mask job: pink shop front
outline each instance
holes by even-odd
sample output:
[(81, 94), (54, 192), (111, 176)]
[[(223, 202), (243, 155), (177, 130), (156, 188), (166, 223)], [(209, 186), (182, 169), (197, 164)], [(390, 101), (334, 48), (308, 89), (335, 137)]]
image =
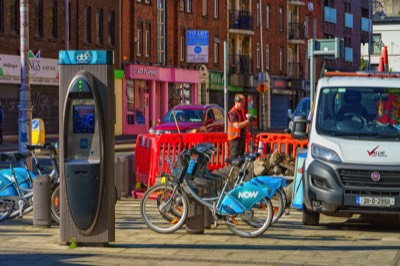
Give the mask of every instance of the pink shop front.
[(125, 67), (125, 77), (123, 81), (122, 102), (122, 130), (124, 135), (147, 133), (150, 127), (156, 124), (156, 120), (160, 118), (172, 107), (178, 104), (185, 103), (198, 103), (198, 95), (199, 71), (176, 68), (166, 68), (151, 66), (132, 64), (127, 64)]

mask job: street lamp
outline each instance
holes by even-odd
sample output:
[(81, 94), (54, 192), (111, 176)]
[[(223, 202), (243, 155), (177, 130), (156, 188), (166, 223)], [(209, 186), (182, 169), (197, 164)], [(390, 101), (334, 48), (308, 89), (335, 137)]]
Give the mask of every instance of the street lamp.
[[(31, 92), (29, 78), (29, 59), (28, 55), (29, 47), (29, 0), (20, 0), (20, 46), (21, 68), (21, 84), (19, 92), (20, 94), (18, 107), (19, 115), (18, 123), (19, 127), (18, 133), (19, 147), (18, 152), (26, 152), (25, 145), (27, 144), (31, 144), (31, 133), (32, 111)], [(31, 160), (27, 162), (31, 165)]]

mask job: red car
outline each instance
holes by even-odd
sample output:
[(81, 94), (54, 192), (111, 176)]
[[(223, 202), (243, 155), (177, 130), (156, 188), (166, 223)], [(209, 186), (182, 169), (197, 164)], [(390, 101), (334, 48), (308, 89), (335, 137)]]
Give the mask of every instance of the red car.
[(168, 111), (161, 121), (159, 119), (157, 125), (149, 129), (149, 133), (153, 134), (170, 133), (176, 133), (178, 132), (172, 111), (173, 110), (177, 119), (180, 132), (183, 133), (212, 132), (224, 132), (224, 115), (223, 108), (215, 104), (199, 105), (188, 105), (178, 105)]

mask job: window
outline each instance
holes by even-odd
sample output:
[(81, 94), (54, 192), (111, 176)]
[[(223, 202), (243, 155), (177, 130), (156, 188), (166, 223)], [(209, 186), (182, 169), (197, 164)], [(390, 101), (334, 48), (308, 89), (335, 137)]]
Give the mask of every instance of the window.
[(324, 0), (324, 6), (331, 7), (333, 8), (334, 6), (334, 0)]
[(304, 25), (304, 35), (307, 39), (308, 37), (308, 19), (309, 21), (308, 15), (305, 16)]
[(145, 0), (146, 5), (147, 4), (150, 4), (150, 0)]
[[(166, 60), (165, 57), (166, 42), (165, 35), (165, 5), (165, 0), (157, 0), (157, 63), (159, 63), (164, 66)], [(181, 0), (181, 4), (182, 2), (184, 0)]]
[(384, 45), (382, 41), (382, 38), (380, 33), (378, 34), (374, 33), (376, 34), (373, 34), (373, 41), (372, 54), (377, 55), (381, 54), (381, 50)]
[(4, 32), (4, 0), (0, 0), (0, 32)]
[[(63, 5), (63, 9), (62, 7), (63, 13), (63, 20), (64, 22), (67, 14), (68, 13), (68, 33), (66, 33), (69, 41), (71, 40), (71, 22), (72, 18), (71, 13), (71, 4), (68, 0), (68, 8), (67, 10), (65, 3), (67, 1), (62, 1)], [(66, 30), (67, 28), (67, 27), (65, 28)]]
[(151, 53), (151, 25), (150, 23), (146, 23), (145, 34), (145, 41), (146, 45), (145, 50), (145, 57), (150, 57)]
[(266, 69), (269, 70), (270, 68), (270, 47), (268, 43), (266, 46)]
[(137, 29), (137, 55), (140, 56), (142, 55), (143, 51), (143, 24), (142, 22), (138, 22)]
[(208, 16), (208, 0), (203, 0), (202, 3), (203, 1), (202, 8), (202, 15), (204, 16)]
[(56, 39), (58, 34), (57, 27), (57, 1), (50, 1), (49, 4), (48, 15), (48, 19), (50, 27), (50, 38), (52, 39)]
[(266, 7), (266, 29), (270, 29), (270, 24), (271, 20), (270, 15), (270, 4), (267, 4)]
[(214, 18), (219, 18), (219, 0), (214, 0)]
[(281, 46), (279, 56), (279, 69), (282, 73), (284, 69), (284, 50)]
[(214, 64), (219, 64), (219, 42), (220, 44), (219, 38), (220, 37), (216, 36), (214, 38)]
[(282, 6), (280, 9), (279, 7), (279, 31), (282, 32), (284, 31), (284, 14)]
[(182, 63), (185, 59), (185, 31), (183, 30), (181, 31), (180, 40), (180, 60)]
[(193, 12), (192, 11), (192, 0), (186, 0), (186, 11), (189, 13)]
[(11, 0), (10, 7), (10, 22), (11, 32), (15, 34), (19, 34), (20, 30), (20, 14), (19, 10), (20, 4), (19, 0)]
[(108, 17), (108, 41), (109, 45), (114, 46), (115, 44), (115, 13), (114, 11), (110, 11)]
[(103, 44), (103, 9), (97, 9), (96, 18), (96, 44)]
[(43, 37), (43, 0), (35, 0), (34, 3), (34, 15), (35, 13), (34, 20), (34, 36), (39, 38)]
[(91, 43), (91, 7), (85, 7), (84, 10), (84, 17), (86, 18), (85, 33), (85, 42), (87, 43)]
[(260, 45), (261, 44), (257, 43), (257, 63), (256, 61), (257, 65), (258, 70), (260, 68), (261, 56)]

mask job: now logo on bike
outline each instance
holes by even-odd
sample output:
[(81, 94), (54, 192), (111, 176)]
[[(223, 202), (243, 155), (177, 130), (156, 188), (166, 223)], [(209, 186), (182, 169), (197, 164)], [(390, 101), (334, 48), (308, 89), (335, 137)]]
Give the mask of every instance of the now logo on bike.
[(256, 198), (258, 194), (258, 191), (243, 191), (245, 192), (240, 192), (238, 193), (238, 197), (239, 199), (242, 198), (246, 199), (251, 198)]

